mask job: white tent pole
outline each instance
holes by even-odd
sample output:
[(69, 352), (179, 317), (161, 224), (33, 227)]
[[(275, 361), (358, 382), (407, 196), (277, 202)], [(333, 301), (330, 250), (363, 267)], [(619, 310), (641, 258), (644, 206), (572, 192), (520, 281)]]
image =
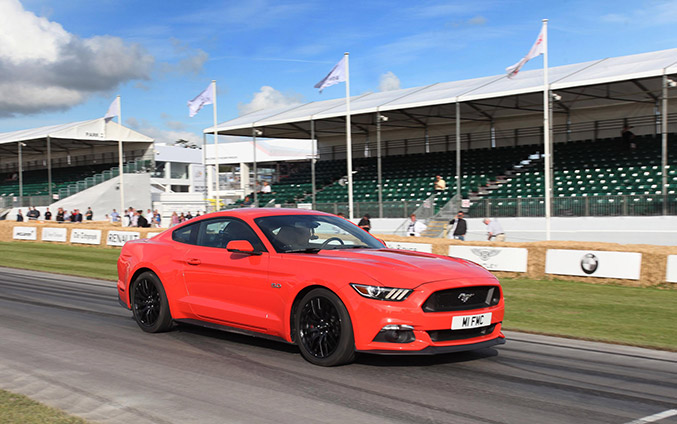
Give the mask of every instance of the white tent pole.
[(19, 194), (19, 207), (23, 207), (23, 179), (22, 152), (22, 145), (23, 145), (22, 141), (18, 141), (18, 160)]
[(354, 219), (353, 188), (352, 161), (351, 123), (350, 106), (350, 89), (349, 66), (349, 52), (344, 53), (345, 61), (346, 83), (346, 139), (347, 157), (348, 187), (349, 219)]
[(48, 203), (51, 203), (53, 199), (52, 177), (51, 160), (51, 137), (48, 135), (46, 139), (47, 155), (47, 167), (48, 173), (49, 199)]
[(220, 166), (219, 161), (218, 136), (217, 125), (217, 102), (216, 85), (216, 81), (212, 79), (213, 89), (213, 122), (214, 128), (215, 160), (216, 189), (215, 196), (215, 211), (220, 211), (220, 179), (219, 170)]
[(462, 183), (461, 178), (462, 178), (461, 167), (461, 151), (460, 130), (461, 126), (460, 119), (460, 103), (457, 98), (456, 103), (456, 114), (455, 121), (456, 130), (455, 134), (456, 142), (456, 168), (457, 194), (460, 200), (462, 197), (461, 191), (462, 187)]
[(254, 200), (254, 207), (259, 207), (258, 201), (257, 186), (258, 173), (257, 170), (256, 144), (257, 130), (253, 125), (252, 127), (253, 149), (253, 179), (252, 184)]
[[(119, 166), (119, 175), (120, 179), (119, 181), (120, 203), (120, 212), (122, 217), (125, 211), (124, 206), (124, 174), (123, 148), (122, 139), (122, 132), (120, 127), (118, 129), (118, 135), (119, 133), (118, 142)], [(118, 94), (117, 99), (119, 108), (118, 119), (118, 124), (121, 128), (122, 122), (121, 105), (120, 97)]]
[(662, 80), (662, 97), (661, 126), (661, 161), (662, 183), (662, 188), (661, 192), (663, 197), (663, 215), (667, 214), (667, 180), (668, 168), (667, 161), (668, 129), (668, 77), (664, 73)]
[(551, 178), (551, 167), (552, 169), (551, 159), (549, 106), (550, 100), (550, 95), (548, 77), (548, 44), (547, 27), (548, 19), (543, 19), (543, 24), (544, 78), (543, 96), (544, 106), (544, 113), (543, 117), (544, 123), (544, 148), (545, 200), (546, 239), (551, 240), (551, 187), (552, 183)]
[(208, 205), (209, 187), (207, 177), (206, 151), (206, 135), (203, 131), (202, 159), (203, 179), (204, 188), (203, 197), (203, 205), (205, 213), (208, 212)]
[(315, 121), (311, 118), (310, 122), (311, 140), (312, 145), (311, 146), (311, 175), (312, 197), (312, 208), (316, 210), (316, 157), (316, 152), (315, 129)]

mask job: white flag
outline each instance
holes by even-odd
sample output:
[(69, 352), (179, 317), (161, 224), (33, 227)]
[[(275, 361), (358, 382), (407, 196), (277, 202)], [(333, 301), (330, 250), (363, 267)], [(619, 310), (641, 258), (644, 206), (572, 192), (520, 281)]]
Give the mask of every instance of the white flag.
[(506, 72), (508, 73), (508, 77), (510, 78), (516, 75), (525, 64), (531, 59), (535, 57), (544, 53), (545, 29), (545, 25), (544, 23), (536, 41), (530, 50), (527, 55), (518, 62), (511, 66), (506, 68)]
[(201, 109), (204, 105), (213, 104), (215, 95), (213, 88), (214, 84), (210, 83), (208, 87), (196, 97), (194, 99), (187, 102), (189, 109), (189, 117), (194, 117)]
[(108, 120), (120, 115), (120, 100), (119, 96), (115, 98), (115, 99), (110, 105), (104, 117), (104, 119)]
[(336, 84), (346, 81), (345, 64), (345, 55), (332, 69), (328, 75), (314, 86), (314, 87), (319, 89), (321, 93), (323, 89)]

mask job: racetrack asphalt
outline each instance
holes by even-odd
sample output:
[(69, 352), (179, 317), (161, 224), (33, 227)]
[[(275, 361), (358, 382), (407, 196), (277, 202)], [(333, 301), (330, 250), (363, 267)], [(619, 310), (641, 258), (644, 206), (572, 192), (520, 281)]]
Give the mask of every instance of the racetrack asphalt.
[(295, 346), (235, 334), (184, 325), (164, 334), (142, 333), (128, 311), (118, 305), (114, 282), (28, 271), (0, 268), (0, 388), (27, 396), (92, 421), (106, 423), (480, 423), (677, 423), (677, 353), (508, 332), (508, 344), (490, 349), (432, 357), (360, 355), (354, 364), (332, 368), (315, 367), (302, 359)]

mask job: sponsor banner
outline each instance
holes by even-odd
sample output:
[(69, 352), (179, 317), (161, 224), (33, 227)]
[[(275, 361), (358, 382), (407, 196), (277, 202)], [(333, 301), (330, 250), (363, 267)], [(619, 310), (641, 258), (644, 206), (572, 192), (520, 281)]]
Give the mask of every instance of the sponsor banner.
[(637, 280), (640, 278), (641, 262), (642, 257), (641, 253), (627, 252), (591, 251), (579, 250), (549, 249), (546, 254), (546, 266), (545, 273), (550, 274), (569, 275), (576, 276), (610, 278), (627, 279)]
[(24, 240), (37, 240), (37, 227), (30, 227), (15, 226), (13, 229), (13, 239)]
[(459, 246), (453, 245), (449, 247), (448, 255), (454, 257), (465, 259), (476, 263), (491, 271), (523, 272), (527, 272), (527, 266), (528, 250), (525, 248), (499, 247), (477, 246)]
[(161, 233), (159, 232), (149, 232), (146, 234), (146, 238), (152, 238), (157, 235)]
[(102, 230), (75, 229), (71, 229), (70, 243), (89, 244), (96, 245), (101, 244)]
[(44, 227), (42, 228), (41, 239), (42, 241), (59, 242), (67, 242), (67, 228), (62, 228)]
[(110, 246), (123, 246), (127, 241), (139, 239), (140, 237), (140, 232), (122, 231), (114, 231), (112, 230), (108, 232), (106, 244)]
[(403, 250), (408, 250), (412, 251), (428, 253), (432, 253), (432, 245), (430, 244), (421, 243), (401, 242), (386, 241), (386, 246), (389, 248)]
[(666, 278), (667, 282), (677, 283), (677, 255), (668, 255), (667, 263)]

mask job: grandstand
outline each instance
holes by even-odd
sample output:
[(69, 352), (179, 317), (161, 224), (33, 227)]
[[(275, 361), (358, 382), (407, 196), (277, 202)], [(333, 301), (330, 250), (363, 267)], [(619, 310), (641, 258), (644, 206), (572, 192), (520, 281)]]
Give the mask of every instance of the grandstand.
[[(512, 79), (499, 75), (377, 93), (367, 93), (351, 98), (351, 121), (355, 216), (369, 213), (376, 217), (403, 217), (429, 203), (434, 204), (433, 212), (461, 206), (460, 198), (456, 196), (456, 178), (460, 177), (460, 197), (471, 201), (469, 216), (544, 216), (543, 109), (543, 83), (541, 70), (523, 71)], [(553, 164), (552, 216), (636, 215), (676, 214), (675, 141), (666, 135), (677, 130), (677, 110), (667, 77), (677, 73), (677, 49), (612, 58), (551, 68)], [(257, 111), (217, 125), (216, 131), (223, 136), (244, 136), (256, 129), (265, 137), (306, 138), (313, 135), (318, 141), (317, 179), (314, 208), (334, 212), (347, 212), (345, 125), (345, 99), (335, 99), (275, 109)], [(271, 203), (289, 204), (312, 202), (313, 192), (309, 166), (307, 171), (273, 185), (273, 194), (262, 196), (260, 204)], [(619, 137), (625, 125), (633, 126), (637, 149), (627, 149)], [(450, 189), (433, 198), (433, 177), (438, 174), (443, 176)], [(457, 149), (460, 153), (460, 169), (456, 164)], [(379, 196), (379, 160), (382, 182)], [(212, 133), (215, 128), (205, 128), (204, 134)], [(381, 152), (379, 159), (372, 156), (375, 151)]]

